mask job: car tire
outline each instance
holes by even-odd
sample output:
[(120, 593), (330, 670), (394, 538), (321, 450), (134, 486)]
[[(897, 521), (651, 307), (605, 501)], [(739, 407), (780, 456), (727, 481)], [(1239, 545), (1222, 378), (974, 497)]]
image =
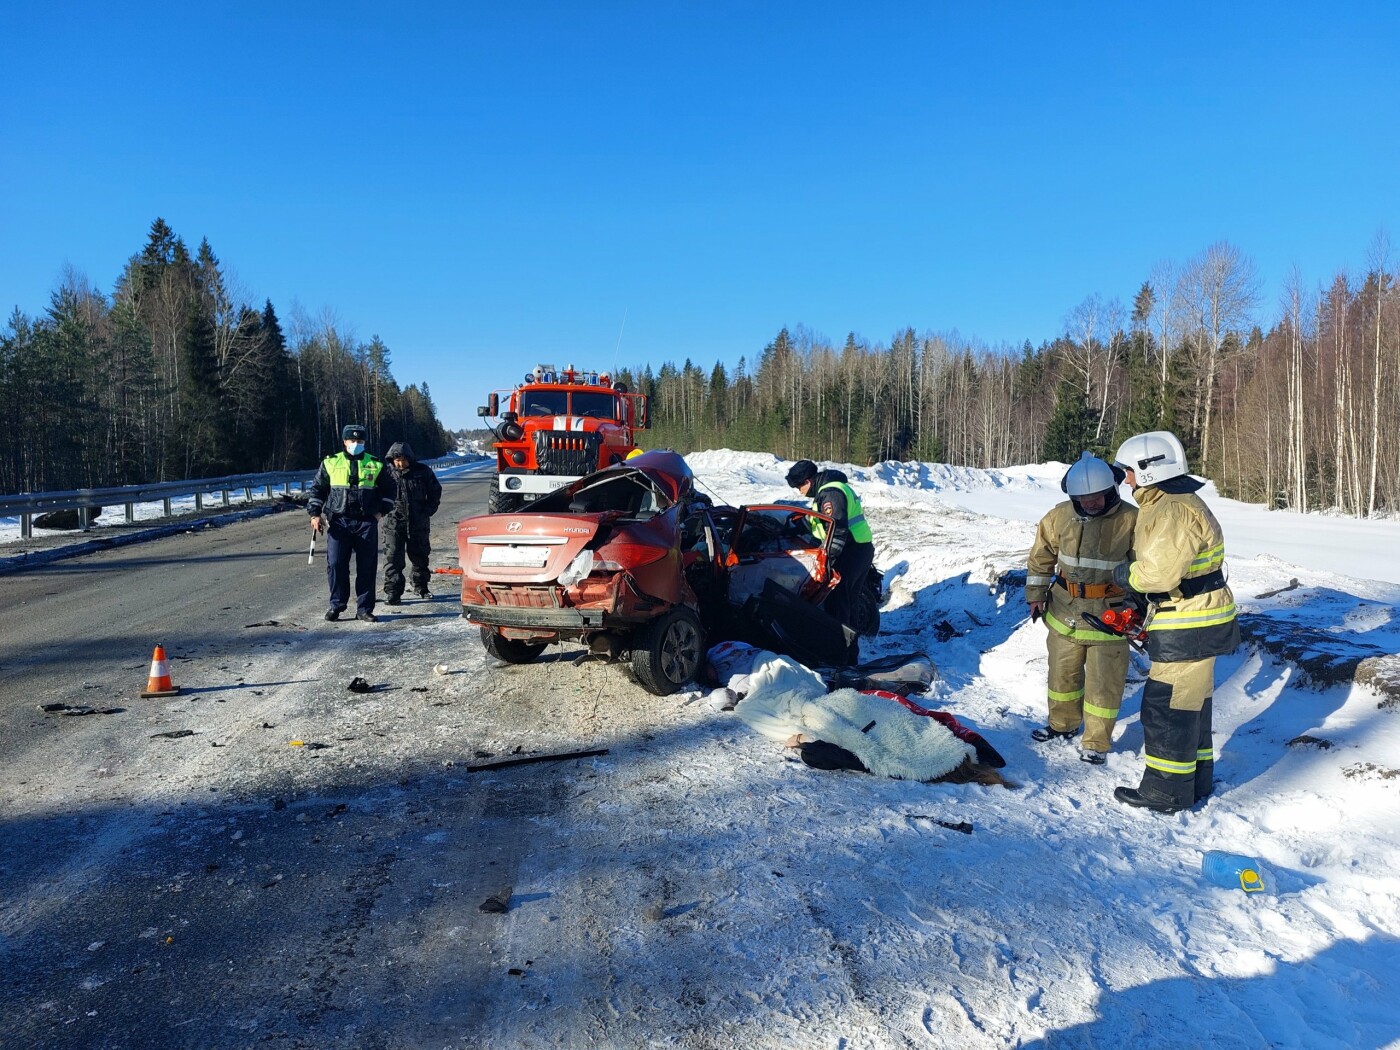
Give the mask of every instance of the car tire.
[(675, 607), (638, 634), (632, 652), (632, 669), (639, 683), (650, 693), (660, 696), (669, 695), (694, 678), (699, 671), (705, 652), (704, 631), (697, 613), (686, 607)]
[(866, 579), (865, 584), (857, 598), (853, 627), (862, 637), (874, 637), (879, 633), (881, 619), (880, 606), (882, 595), (883, 574), (877, 570), (872, 569)]
[(523, 504), (523, 500), (520, 496), (504, 492), (494, 485), (488, 496), (487, 513), (511, 513), (519, 510)]
[(544, 651), (545, 643), (533, 643), (507, 638), (486, 628), (481, 628), (482, 643), (488, 654), (507, 663), (514, 664), (525, 664), (533, 661)]

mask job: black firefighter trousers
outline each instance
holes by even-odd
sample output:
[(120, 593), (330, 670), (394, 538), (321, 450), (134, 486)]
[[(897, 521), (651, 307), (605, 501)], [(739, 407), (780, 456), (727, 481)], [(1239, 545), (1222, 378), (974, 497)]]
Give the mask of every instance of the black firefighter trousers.
[(1214, 759), (1212, 732), (1212, 700), (1215, 657), (1199, 660), (1153, 664), (1142, 698), (1141, 718), (1144, 734), (1145, 770), (1138, 790), (1146, 797), (1187, 809), (1207, 797), (1212, 791)]

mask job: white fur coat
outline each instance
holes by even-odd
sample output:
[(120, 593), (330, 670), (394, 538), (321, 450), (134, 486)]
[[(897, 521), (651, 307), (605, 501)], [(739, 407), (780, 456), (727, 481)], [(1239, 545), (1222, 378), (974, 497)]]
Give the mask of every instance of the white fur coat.
[(735, 713), (748, 725), (772, 741), (785, 742), (797, 733), (806, 741), (821, 740), (853, 752), (872, 773), (920, 781), (933, 780), (950, 772), (968, 758), (975, 760), (975, 750), (934, 719), (915, 714), (893, 700), (867, 695), (850, 688), (828, 693), (820, 675), (788, 658), (765, 651), (757, 660), (748, 684), (749, 694), (736, 705)]

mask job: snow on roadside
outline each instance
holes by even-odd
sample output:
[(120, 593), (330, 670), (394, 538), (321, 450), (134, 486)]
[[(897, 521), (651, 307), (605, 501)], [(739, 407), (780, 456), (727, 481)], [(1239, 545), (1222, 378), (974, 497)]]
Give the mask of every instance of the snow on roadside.
[[(629, 805), (631, 879), (609, 878), (611, 893), (633, 901), (661, 897), (678, 908), (661, 934), (619, 912), (630, 946), (619, 962), (621, 928), (600, 967), (644, 981), (646, 995), (615, 994), (606, 1005), (621, 1033), (663, 1018), (687, 1032), (694, 977), (675, 938), (701, 953), (716, 985), (730, 986), (732, 1044), (1016, 1046), (1383, 1046), (1400, 1037), (1400, 830), (1396, 818), (1400, 719), (1363, 688), (1300, 689), (1292, 668), (1244, 651), (1218, 662), (1216, 699), (1217, 794), (1197, 812), (1166, 817), (1124, 808), (1111, 798), (1114, 785), (1136, 783), (1142, 767), (1137, 711), (1146, 664), (1135, 662), (1112, 755), (1104, 769), (1084, 765), (1073, 748), (1033, 745), (1028, 730), (1044, 722), (1044, 630), (1025, 621), (1022, 593), (996, 585), (1003, 572), (1022, 565), (1037, 517), (1059, 500), (1059, 464), (983, 473), (919, 463), (844, 468), (862, 495), (890, 590), (878, 652), (927, 650), (943, 674), (929, 701), (976, 725), (1002, 751), (1021, 790), (917, 785), (808, 770), (716, 713), (696, 719), (695, 694), (675, 698), (685, 754), (668, 782), (654, 772), (647, 806)], [(1299, 563), (1264, 554), (1230, 560), (1232, 580), (1246, 612), (1291, 605), (1318, 628), (1376, 636), (1393, 645), (1400, 586), (1344, 573), (1361, 563), (1379, 568), (1387, 549), (1355, 550), (1344, 521), (1292, 515)], [(720, 450), (687, 457), (703, 485), (731, 504), (793, 498), (775, 456)], [(1201, 852), (1214, 847), (1252, 854), (1265, 864), (1270, 892), (1254, 897), (1209, 886), (1200, 875)], [(1226, 523), (1228, 548), (1249, 550), (1280, 516), (1234, 504)], [(536, 1003), (521, 1033), (567, 1044), (566, 1017)], [(1302, 587), (1270, 600), (1249, 598), (1295, 579)], [(635, 781), (640, 772), (601, 762), (614, 780)], [(680, 841), (699, 864), (678, 870), (674, 850)], [(732, 957), (713, 948), (727, 930), (733, 938)], [(666, 887), (649, 884), (644, 872), (666, 869)], [(939, 821), (971, 823), (970, 836), (947, 830)], [(1324, 743), (1288, 745), (1304, 734)]]

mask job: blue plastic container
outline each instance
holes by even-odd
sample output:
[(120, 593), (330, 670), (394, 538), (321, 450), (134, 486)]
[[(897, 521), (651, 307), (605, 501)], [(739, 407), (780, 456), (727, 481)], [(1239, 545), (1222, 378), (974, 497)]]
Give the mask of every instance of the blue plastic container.
[(1240, 889), (1247, 893), (1261, 892), (1265, 889), (1259, 863), (1248, 856), (1217, 850), (1211, 850), (1204, 853), (1202, 861), (1202, 873), (1212, 884), (1229, 889)]

